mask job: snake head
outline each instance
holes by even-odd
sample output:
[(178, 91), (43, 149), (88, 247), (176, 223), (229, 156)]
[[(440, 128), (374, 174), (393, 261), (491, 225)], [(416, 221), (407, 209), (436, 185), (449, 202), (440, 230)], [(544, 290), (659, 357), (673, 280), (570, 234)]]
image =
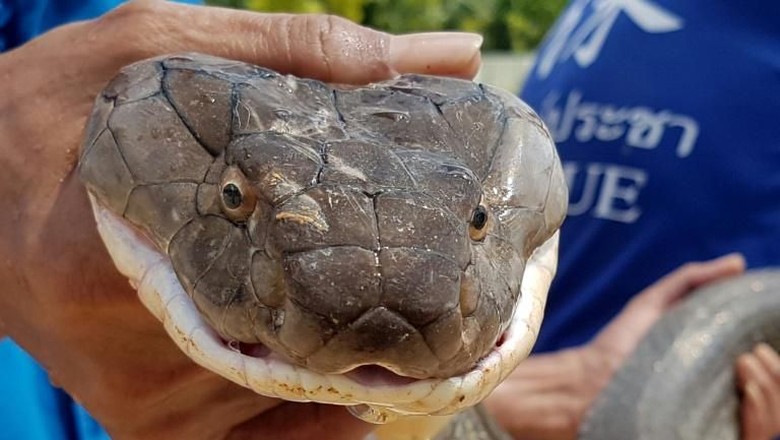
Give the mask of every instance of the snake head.
[(495, 349), (513, 320), (528, 259), (537, 248), (552, 237), (563, 219), (567, 198), (561, 167), (549, 134), (537, 116), (517, 98), (494, 88), (460, 80), (408, 75), (380, 84), (348, 89), (282, 75), (241, 63), (190, 54), (146, 61), (126, 68), (98, 98), (82, 152), (79, 173), (96, 202), (132, 227), (170, 263), (180, 284), (210, 327), (234, 348), (250, 356), (272, 356), (321, 374), (358, 374), (368, 366), (378, 366), (410, 379), (445, 378), (468, 372)]

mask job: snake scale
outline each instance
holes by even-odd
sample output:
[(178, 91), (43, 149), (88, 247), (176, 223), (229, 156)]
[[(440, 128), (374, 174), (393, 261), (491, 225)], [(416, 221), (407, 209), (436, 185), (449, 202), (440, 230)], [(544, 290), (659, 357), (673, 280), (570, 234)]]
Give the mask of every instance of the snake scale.
[[(457, 439), (496, 440), (508, 438), (477, 405), (529, 353), (538, 331), (547, 292), (557, 263), (557, 232), (566, 210), (567, 192), (560, 163), (548, 131), (533, 111), (511, 94), (492, 87), (455, 79), (410, 75), (367, 86), (339, 86), (283, 75), (253, 65), (196, 54), (177, 54), (126, 66), (97, 99), (82, 149), (79, 170), (91, 198), (99, 231), (117, 266), (180, 348), (199, 364), (261, 394), (285, 399), (347, 405), (357, 417), (383, 425), (375, 435), (382, 439)], [(704, 289), (655, 325), (597, 401), (581, 430), (581, 440), (695, 439), (731, 440), (737, 438), (736, 402), (731, 365), (738, 354), (760, 340), (779, 346), (780, 274), (766, 270)]]
[[(532, 110), (513, 95), (493, 87), (462, 80), (408, 74), (371, 86), (340, 86), (287, 76), (253, 65), (197, 54), (178, 54), (126, 66), (97, 98), (81, 151), (79, 172), (93, 203), (98, 228), (119, 270), (131, 280), (144, 304), (162, 321), (172, 338), (196, 362), (259, 393), (284, 399), (348, 405), (358, 417), (380, 424), (402, 416), (446, 416), (478, 404), (529, 352), (537, 333), (548, 288), (557, 262), (557, 234), (568, 200), (562, 169), (548, 130)], [(451, 432), (478, 432), (496, 439), (480, 411), (461, 417)], [(427, 438), (422, 427), (411, 438)]]

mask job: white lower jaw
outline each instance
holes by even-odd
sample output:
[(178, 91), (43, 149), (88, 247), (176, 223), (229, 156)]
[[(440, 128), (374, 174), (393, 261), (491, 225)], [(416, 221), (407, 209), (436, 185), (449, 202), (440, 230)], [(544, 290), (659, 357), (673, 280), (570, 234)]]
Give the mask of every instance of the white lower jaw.
[(403, 384), (366, 385), (353, 380), (347, 375), (320, 374), (286, 362), (276, 357), (250, 357), (230, 348), (202, 319), (176, 277), (169, 259), (139, 238), (135, 231), (90, 196), (99, 231), (116, 266), (138, 291), (141, 301), (163, 324), (169, 335), (186, 354), (200, 365), (232, 381), (263, 395), (291, 401), (314, 402), (359, 407), (360, 411), (352, 411), (359, 417), (372, 423), (385, 423), (401, 415), (448, 415), (479, 403), (529, 354), (537, 336), (549, 287), (557, 266), (558, 232), (536, 250), (527, 263), (521, 286), (521, 297), (502, 343), (467, 373), (446, 379), (425, 379)]

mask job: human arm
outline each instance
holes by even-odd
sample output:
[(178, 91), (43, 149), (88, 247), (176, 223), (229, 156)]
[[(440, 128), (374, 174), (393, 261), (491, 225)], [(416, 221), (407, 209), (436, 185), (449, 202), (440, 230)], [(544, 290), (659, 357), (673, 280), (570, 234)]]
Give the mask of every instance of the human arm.
[(502, 424), (517, 438), (528, 439), (575, 439), (584, 415), (594, 399), (653, 324), (682, 298), (699, 287), (717, 280), (743, 273), (745, 264), (741, 257), (732, 255), (704, 263), (694, 263), (688, 264), (664, 277), (634, 297), (617, 317), (607, 326), (587, 345), (554, 353), (534, 356), (519, 365), (506, 381), (500, 385), (485, 403)]
[(287, 73), (344, 83), (363, 83), (410, 71), (471, 77), (479, 66), (479, 36), (428, 35), (397, 38), (360, 27), (335, 17), (257, 14), (223, 9), (190, 7), (158, 1), (135, 1), (101, 18), (58, 28), (0, 57), (0, 136), (3, 140), (0, 153), (0, 199), (6, 203), (0, 215), (0, 325), (0, 332), (6, 332), (49, 370), (52, 380), (85, 406), (115, 438), (315, 438), (327, 431), (329, 438), (361, 438), (371, 429), (339, 407), (284, 402), (259, 396), (198, 367), (175, 347), (160, 325), (142, 306), (125, 279), (117, 273), (97, 234), (86, 194), (74, 173), (82, 131), (96, 95), (121, 67), (134, 61), (171, 52), (196, 51), (259, 64)]

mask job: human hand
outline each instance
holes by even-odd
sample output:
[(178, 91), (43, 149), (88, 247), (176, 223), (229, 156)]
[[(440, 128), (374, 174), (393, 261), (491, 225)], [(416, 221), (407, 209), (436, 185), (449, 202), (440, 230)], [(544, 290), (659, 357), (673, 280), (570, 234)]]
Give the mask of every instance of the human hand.
[(752, 352), (746, 353), (739, 357), (736, 366), (737, 385), (742, 394), (742, 400), (740, 406), (741, 428), (741, 440), (770, 440), (780, 435), (780, 355), (769, 345), (763, 343), (757, 345)]
[(688, 263), (673, 271), (642, 291), (627, 304), (621, 312), (603, 329), (599, 332), (592, 342), (583, 348), (591, 358), (590, 362), (597, 366), (597, 370), (609, 371), (605, 384), (615, 371), (633, 351), (652, 325), (688, 294), (707, 284), (742, 274), (745, 269), (745, 261), (741, 255), (733, 254), (701, 263)]
[(366, 29), (334, 17), (252, 13), (213, 8), (184, 6), (160, 1), (132, 2), (96, 20), (69, 25), (52, 31), (0, 57), (0, 115), (1, 149), (0, 198), (5, 204), (0, 219), (0, 332), (11, 336), (46, 367), (54, 381), (87, 407), (114, 438), (274, 438), (316, 438), (326, 431), (329, 438), (361, 438), (371, 429), (339, 407), (284, 402), (259, 396), (198, 367), (176, 348), (159, 323), (144, 309), (125, 279), (117, 273), (97, 233), (85, 192), (74, 172), (83, 129), (96, 95), (124, 64), (172, 52), (195, 51), (258, 64), (287, 73), (342, 83), (362, 83), (412, 71), (472, 78), (480, 64), (478, 35), (418, 35), (399, 38)]
[(613, 320), (588, 345), (551, 354), (536, 355), (521, 363), (487, 400), (486, 405), (502, 426), (516, 438), (527, 440), (560, 440), (576, 438), (583, 418), (594, 400), (654, 323), (689, 293), (706, 284), (740, 274), (744, 271), (745, 261), (740, 255), (730, 255), (703, 263), (689, 263), (668, 274), (635, 296)]

